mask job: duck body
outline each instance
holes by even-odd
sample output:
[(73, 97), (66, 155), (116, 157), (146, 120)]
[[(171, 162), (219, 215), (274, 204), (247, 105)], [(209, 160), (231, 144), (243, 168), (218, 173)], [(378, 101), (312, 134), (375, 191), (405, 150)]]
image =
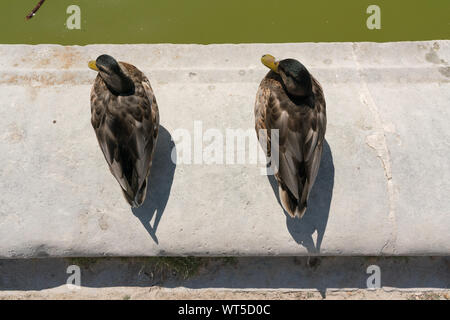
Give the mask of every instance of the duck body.
[(146, 76), (133, 65), (122, 62), (117, 62), (124, 74), (132, 80), (132, 90), (125, 93), (119, 93), (110, 87), (100, 73), (97, 76), (91, 91), (91, 123), (95, 131), (99, 145), (109, 166), (111, 172), (121, 186), (125, 198), (132, 207), (139, 207), (145, 200), (152, 160), (158, 136), (159, 114), (157, 102), (149, 81)]
[[(301, 218), (306, 211), (308, 198), (318, 172), (320, 164), (326, 128), (326, 105), (322, 89), (318, 81), (310, 74), (311, 85), (310, 94), (296, 96), (289, 93), (283, 80), (279, 73), (272, 70), (265, 77), (260, 84), (257, 94), (255, 106), (255, 128), (259, 139), (261, 130), (267, 130), (267, 145), (261, 145), (269, 158), (272, 150), (279, 160), (270, 159), (275, 168), (275, 177), (278, 183), (280, 200), (283, 207), (290, 216)], [(278, 143), (271, 142), (271, 137), (278, 137)], [(277, 134), (272, 134), (273, 129), (277, 129)]]

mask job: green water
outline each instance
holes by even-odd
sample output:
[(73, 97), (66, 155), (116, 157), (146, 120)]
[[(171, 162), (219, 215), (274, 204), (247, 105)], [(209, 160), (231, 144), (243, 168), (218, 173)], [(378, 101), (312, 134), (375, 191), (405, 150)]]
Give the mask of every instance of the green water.
[[(30, 44), (47, 43), (69, 44), (114, 43), (202, 43), (296, 42), (317, 41), (385, 41), (450, 39), (450, 0), (387, 0), (383, 1), (367, 0), (316, 0), (312, 1), (288, 0), (229, 0), (225, 1), (209, 0), (47, 0), (33, 19), (26, 21), (25, 17), (39, 0), (1, 0), (0, 9), (0, 43), (26, 43)], [(81, 30), (68, 30), (65, 25), (68, 15), (65, 10), (73, 3), (81, 7)], [(371, 4), (377, 4), (381, 9), (381, 30), (369, 30), (366, 26), (367, 13), (366, 8)]]

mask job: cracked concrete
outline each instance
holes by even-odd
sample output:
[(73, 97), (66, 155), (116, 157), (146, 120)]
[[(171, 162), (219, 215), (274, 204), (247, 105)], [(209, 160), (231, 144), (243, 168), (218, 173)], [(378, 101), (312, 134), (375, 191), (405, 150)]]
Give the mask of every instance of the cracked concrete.
[(362, 85), (360, 96), (362, 103), (368, 107), (371, 112), (372, 112), (375, 124), (376, 132), (366, 137), (366, 142), (371, 148), (375, 150), (380, 160), (385, 173), (387, 190), (389, 197), (389, 207), (388, 220), (390, 225), (391, 231), (389, 239), (386, 240), (386, 242), (381, 249), (380, 254), (395, 254), (395, 246), (397, 234), (397, 230), (395, 214), (395, 189), (394, 182), (392, 179), (392, 174), (390, 154), (384, 130), (384, 125), (381, 119), (378, 108), (373, 99), (370, 92), (366, 81), (361, 74), (361, 67), (355, 52), (358, 47), (357, 43), (353, 43), (352, 50), (353, 56)]
[[(449, 130), (450, 79), (443, 70), (450, 60), (450, 41), (388, 43), (328, 43), (217, 45), (95, 45), (83, 47), (0, 45), (0, 125), (6, 130), (0, 136), (0, 190), (0, 257), (91, 256), (206, 255), (447, 255), (450, 251), (450, 203)], [(322, 84), (327, 102), (328, 124), (325, 149), (320, 171), (310, 199), (310, 206), (303, 220), (294, 220), (285, 216), (278, 202), (273, 179), (260, 175), (260, 168), (253, 164), (220, 165), (171, 163), (170, 156), (174, 144), (171, 140), (176, 128), (194, 132), (194, 121), (202, 121), (203, 130), (250, 129), (254, 127), (253, 108), (256, 91), (260, 81), (267, 71), (259, 61), (265, 52), (280, 58), (294, 57), (302, 61)], [(150, 79), (160, 106), (162, 134), (155, 157), (149, 197), (143, 209), (131, 211), (122, 198), (120, 189), (108, 170), (90, 125), (89, 91), (95, 75), (85, 64), (103, 52), (135, 65), (145, 72)], [(182, 148), (176, 140), (177, 150)]]

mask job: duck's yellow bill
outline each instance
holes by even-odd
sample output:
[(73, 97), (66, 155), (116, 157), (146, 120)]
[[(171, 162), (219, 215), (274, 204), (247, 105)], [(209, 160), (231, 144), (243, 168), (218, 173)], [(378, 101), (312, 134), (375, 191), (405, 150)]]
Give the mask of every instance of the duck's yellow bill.
[(95, 71), (99, 71), (99, 70), (96, 64), (96, 61), (89, 61), (88, 66), (89, 68)]
[(278, 73), (278, 64), (279, 64), (272, 55), (266, 54), (261, 59), (261, 61), (265, 66)]

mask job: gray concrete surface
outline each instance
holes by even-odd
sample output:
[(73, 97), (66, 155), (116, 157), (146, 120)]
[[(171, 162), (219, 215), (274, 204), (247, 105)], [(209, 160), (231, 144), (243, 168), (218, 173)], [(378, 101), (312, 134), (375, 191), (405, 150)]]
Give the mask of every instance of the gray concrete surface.
[[(322, 257), (314, 267), (308, 267), (306, 257), (247, 257), (230, 260), (205, 259), (205, 264), (193, 275), (185, 280), (181, 274), (167, 273), (163, 276), (153, 267), (148, 258), (45, 259), (32, 259), (0, 260), (0, 299), (31, 299), (35, 298), (70, 299), (88, 298), (93, 299), (244, 299), (365, 299), (450, 299), (450, 261), (448, 257)], [(67, 268), (74, 264), (80, 267), (81, 289), (75, 290), (65, 285), (68, 278)], [(368, 266), (378, 265), (380, 272), (380, 289), (367, 289)]]
[[(448, 255), (450, 251), (450, 182), (449, 160), (450, 41), (389, 43), (338, 43), (223, 45), (103, 45), (65, 47), (52, 45), (26, 46), (0, 45), (0, 124), (3, 129), (0, 135), (0, 258), (11, 258), (82, 256), (217, 255)], [(203, 131), (214, 128), (225, 134), (226, 129), (254, 129), (253, 106), (258, 84), (267, 71), (259, 62), (265, 52), (280, 58), (294, 57), (303, 62), (323, 85), (327, 103), (328, 123), (325, 152), (307, 213), (301, 221), (286, 217), (277, 200), (272, 180), (260, 174), (260, 168), (254, 164), (173, 164), (170, 159), (171, 137), (177, 129), (183, 128), (192, 133), (195, 120), (202, 120)], [(87, 68), (87, 62), (104, 52), (135, 65), (147, 74), (155, 91), (160, 108), (162, 130), (155, 157), (148, 198), (143, 208), (132, 211), (122, 197), (119, 186), (109, 172), (90, 125), (89, 91), (96, 74)]]

